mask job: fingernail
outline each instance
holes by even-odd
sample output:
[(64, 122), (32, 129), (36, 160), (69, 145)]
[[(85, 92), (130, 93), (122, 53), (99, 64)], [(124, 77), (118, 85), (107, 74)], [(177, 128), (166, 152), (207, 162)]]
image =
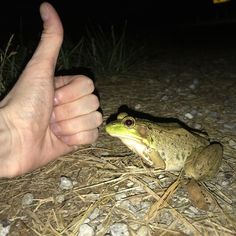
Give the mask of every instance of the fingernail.
[(60, 126), (59, 128), (58, 124), (54, 123), (51, 124), (51, 129), (55, 135), (59, 135), (60, 133)]
[(47, 3), (43, 3), (41, 6), (40, 11), (41, 17), (43, 21), (47, 20), (49, 16), (48, 6)]

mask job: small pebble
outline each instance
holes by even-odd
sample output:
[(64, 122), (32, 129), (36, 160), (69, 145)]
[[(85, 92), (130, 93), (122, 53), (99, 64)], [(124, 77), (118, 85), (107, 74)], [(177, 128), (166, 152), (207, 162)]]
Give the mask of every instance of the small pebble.
[(109, 152), (105, 151), (104, 151), (99, 154), (103, 157), (108, 156), (111, 154)]
[(55, 199), (56, 201), (56, 202), (61, 204), (63, 201), (64, 203), (65, 197), (64, 195), (58, 195), (58, 197), (57, 195)]
[(234, 140), (230, 139), (229, 142), (229, 146), (235, 149), (236, 149), (236, 142)]
[(10, 225), (5, 226), (2, 224), (0, 224), (0, 236), (7, 236), (9, 233), (10, 229)]
[(124, 193), (119, 193), (115, 195), (115, 199), (118, 201), (122, 200), (122, 199), (126, 198), (126, 194)]
[(137, 236), (148, 236), (149, 234), (149, 230), (147, 226), (141, 226), (137, 232)]
[(141, 108), (141, 104), (136, 104), (135, 106), (135, 110), (140, 110)]
[(221, 185), (224, 186), (225, 186), (229, 185), (229, 181), (222, 181)]
[(88, 224), (90, 221), (90, 219), (88, 218), (86, 218), (83, 223), (86, 224)]
[(59, 187), (63, 190), (68, 190), (73, 188), (73, 183), (70, 178), (66, 177), (67, 176), (62, 176), (60, 179), (61, 183), (60, 181), (60, 186)]
[(195, 208), (196, 207), (190, 206), (189, 209), (190, 210), (194, 213), (196, 214), (200, 212)]
[(110, 226), (111, 235), (114, 236), (129, 236), (128, 226), (126, 224), (122, 223), (116, 223)]
[(137, 231), (139, 229), (140, 225), (136, 223), (130, 223), (129, 226), (131, 229)]
[(100, 212), (98, 208), (95, 208), (91, 214), (90, 214), (89, 218), (90, 220), (94, 220), (95, 219), (99, 216)]
[(190, 113), (186, 113), (185, 116), (185, 117), (189, 119), (193, 119), (194, 116)]
[(29, 193), (27, 193), (23, 196), (22, 201), (22, 206), (27, 206), (31, 205), (34, 199), (34, 198), (33, 194)]
[(159, 100), (162, 101), (166, 101), (170, 98), (166, 95), (165, 95)]
[(194, 83), (190, 85), (189, 88), (193, 90), (196, 89), (196, 83), (195, 85)]
[(94, 236), (95, 234), (93, 229), (90, 225), (86, 224), (82, 224), (80, 227), (79, 232), (77, 236)]
[(225, 127), (223, 128), (230, 129), (234, 129), (236, 126), (236, 124), (234, 123), (227, 123), (223, 125)]
[(196, 125), (195, 123), (193, 127), (196, 129), (200, 130), (202, 128), (201, 124), (196, 123)]
[(128, 181), (127, 183), (127, 187), (130, 187), (128, 188), (133, 187), (134, 183), (132, 181)]

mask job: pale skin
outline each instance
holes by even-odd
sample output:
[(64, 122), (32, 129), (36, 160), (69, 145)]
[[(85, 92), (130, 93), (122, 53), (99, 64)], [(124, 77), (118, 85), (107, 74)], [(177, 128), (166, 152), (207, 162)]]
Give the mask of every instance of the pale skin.
[(99, 108), (99, 99), (93, 94), (94, 88), (93, 81), (88, 77), (80, 75), (66, 76), (55, 78), (54, 74), (56, 62), (63, 39), (63, 28), (58, 15), (53, 7), (48, 3), (43, 3), (40, 7), (40, 12), (43, 23), (43, 30), (40, 42), (34, 54), (22, 73), (14, 87), (9, 93), (0, 103), (0, 177), (15, 177), (27, 173), (45, 165), (63, 155), (75, 150), (79, 145), (88, 144), (95, 142), (98, 136), (98, 128), (102, 122), (102, 114), (96, 110)]

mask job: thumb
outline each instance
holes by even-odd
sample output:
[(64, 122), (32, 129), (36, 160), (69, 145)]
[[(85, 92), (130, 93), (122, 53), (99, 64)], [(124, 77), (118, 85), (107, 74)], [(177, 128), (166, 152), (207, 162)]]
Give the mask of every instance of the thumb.
[(45, 2), (41, 4), (40, 9), (40, 14), (43, 21), (43, 30), (39, 44), (35, 52), (28, 65), (30, 68), (31, 64), (32, 66), (39, 65), (47, 74), (48, 75), (54, 75), (54, 71), (57, 60), (58, 55), (60, 50), (63, 39), (63, 27), (60, 19), (56, 11), (52, 6), (52, 5), (46, 2)]

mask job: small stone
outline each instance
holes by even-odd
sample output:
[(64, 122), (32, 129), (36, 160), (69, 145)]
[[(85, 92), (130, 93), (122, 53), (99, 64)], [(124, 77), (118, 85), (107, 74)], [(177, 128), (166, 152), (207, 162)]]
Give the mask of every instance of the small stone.
[(221, 185), (224, 186), (225, 186), (229, 185), (229, 181), (222, 181)]
[(162, 96), (163, 97), (159, 100), (162, 101), (166, 101), (170, 98), (166, 95)]
[(185, 117), (189, 119), (193, 119), (194, 116), (190, 113), (186, 113), (185, 116)]
[(147, 210), (150, 208), (151, 202), (147, 201), (142, 201), (141, 204), (141, 209), (144, 210), (144, 209)]
[(139, 229), (140, 225), (136, 223), (130, 223), (129, 226), (131, 229), (137, 231)]
[(95, 235), (94, 230), (90, 225), (86, 224), (82, 224), (80, 227), (79, 232), (77, 236), (93, 236)]
[(126, 224), (122, 223), (116, 223), (110, 226), (111, 235), (114, 236), (129, 236), (128, 226)]
[(137, 232), (137, 236), (148, 236), (149, 234), (149, 230), (147, 226), (141, 226)]
[(200, 130), (202, 128), (201, 124), (196, 123), (196, 125), (195, 123), (193, 127), (196, 129)]
[(68, 190), (73, 188), (73, 183), (70, 178), (66, 177), (67, 176), (62, 176), (60, 179), (61, 183), (60, 181), (60, 186), (59, 187), (63, 190)]
[(190, 85), (189, 88), (193, 90), (196, 89), (196, 85), (194, 83)]
[(126, 194), (124, 193), (119, 193), (115, 195), (115, 199), (118, 201), (122, 200), (122, 199), (126, 198)]
[(64, 202), (65, 198), (65, 196), (63, 195), (58, 195), (58, 197), (57, 195), (55, 199), (56, 201), (56, 202), (61, 204), (62, 203)]
[(23, 196), (22, 201), (22, 206), (27, 206), (31, 205), (34, 199), (34, 198), (33, 194), (29, 193), (27, 193)]
[(104, 151), (99, 154), (103, 157), (111, 155), (109, 153), (109, 152), (105, 151)]
[(86, 218), (83, 223), (86, 224), (88, 224), (90, 221), (90, 219), (88, 218)]
[(192, 212), (196, 214), (200, 212), (195, 208), (196, 207), (191, 206), (189, 208)]
[(2, 224), (0, 224), (0, 236), (7, 236), (9, 233), (10, 229), (10, 225), (5, 226)]
[(94, 220), (95, 219), (99, 216), (100, 212), (98, 208), (95, 208), (91, 214), (90, 214), (89, 218), (90, 220)]
[(141, 104), (136, 104), (135, 106), (135, 110), (140, 110), (141, 108)]
[(236, 142), (234, 140), (230, 139), (229, 142), (229, 146), (235, 149), (236, 149)]
[(137, 209), (133, 206), (129, 200), (123, 200), (125, 201), (121, 201), (120, 205), (121, 207), (130, 211), (133, 213), (137, 212)]
[(128, 181), (127, 183), (127, 187), (129, 187), (129, 188), (134, 186), (134, 183), (132, 181)]
[(234, 129), (236, 126), (236, 124), (234, 123), (227, 123), (223, 125), (225, 127), (223, 128), (230, 129)]

